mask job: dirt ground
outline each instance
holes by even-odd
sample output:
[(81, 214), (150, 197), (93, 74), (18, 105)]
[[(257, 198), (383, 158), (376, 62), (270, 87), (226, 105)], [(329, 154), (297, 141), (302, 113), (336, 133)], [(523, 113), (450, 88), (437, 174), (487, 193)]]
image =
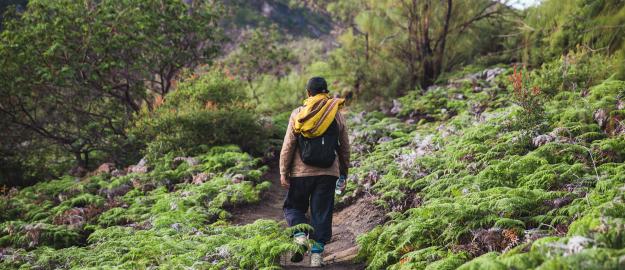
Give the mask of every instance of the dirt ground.
[[(351, 261), (356, 255), (358, 251), (358, 247), (355, 241), (357, 236), (371, 229), (382, 222), (384, 217), (384, 213), (372, 205), (372, 198), (362, 197), (352, 204), (335, 213), (333, 217), (333, 235), (330, 243), (327, 243), (324, 254), (324, 261), (325, 265), (322, 269), (339, 270), (351, 270), (364, 269), (365, 265)], [(259, 204), (245, 206), (236, 209), (232, 209), (233, 223), (242, 225), (252, 223), (258, 219), (271, 219), (279, 221), (284, 221), (282, 209), (283, 200), (286, 195), (286, 190), (280, 186), (279, 179), (279, 174), (276, 166), (271, 166), (270, 170), (264, 177), (272, 181), (272, 186), (263, 196)], [(284, 269), (292, 270), (301, 269), (310, 269), (309, 264), (308, 254), (301, 263), (293, 264), (285, 256), (281, 260), (281, 264)]]

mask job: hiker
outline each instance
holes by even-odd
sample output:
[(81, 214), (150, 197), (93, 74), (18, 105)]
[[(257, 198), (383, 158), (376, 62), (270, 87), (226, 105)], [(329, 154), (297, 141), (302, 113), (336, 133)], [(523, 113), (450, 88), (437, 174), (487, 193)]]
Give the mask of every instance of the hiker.
[[(306, 89), (308, 96), (303, 106), (296, 108), (291, 114), (280, 155), (280, 165), (281, 185), (288, 189), (283, 208), (288, 225), (293, 226), (304, 223), (309, 224), (314, 228), (312, 232), (296, 232), (293, 237), (295, 242), (301, 246), (300, 252), (295, 252), (291, 258), (292, 262), (299, 262), (303, 260), (304, 254), (308, 249), (307, 242), (307, 235), (313, 240), (310, 261), (312, 267), (320, 267), (322, 263), (322, 254), (325, 245), (330, 239), (332, 235), (332, 219), (335, 189), (343, 190), (348, 172), (349, 160), (349, 144), (347, 128), (340, 110), (346, 100), (339, 98), (332, 98), (329, 93), (325, 79), (318, 77), (313, 77), (308, 81)], [(310, 207), (310, 223), (305, 215)], [(344, 183), (337, 186), (337, 179), (341, 179), (340, 183)]]

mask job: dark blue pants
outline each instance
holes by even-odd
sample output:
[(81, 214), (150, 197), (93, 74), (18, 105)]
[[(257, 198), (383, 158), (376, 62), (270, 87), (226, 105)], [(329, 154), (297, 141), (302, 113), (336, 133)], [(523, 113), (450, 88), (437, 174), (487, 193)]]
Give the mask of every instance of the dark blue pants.
[[(332, 218), (334, 202), (334, 196), (337, 176), (322, 176), (298, 177), (290, 177), (290, 185), (283, 207), (285, 217), (289, 226), (306, 223), (311, 225), (314, 229), (310, 236), (310, 238), (320, 243), (325, 244), (329, 241), (332, 235)], [(306, 215), (310, 205), (311, 222), (309, 223)]]

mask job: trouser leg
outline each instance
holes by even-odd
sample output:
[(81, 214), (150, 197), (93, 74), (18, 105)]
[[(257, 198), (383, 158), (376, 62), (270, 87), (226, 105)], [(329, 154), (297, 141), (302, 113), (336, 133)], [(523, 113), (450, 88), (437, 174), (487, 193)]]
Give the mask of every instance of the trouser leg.
[(325, 244), (329, 241), (332, 235), (332, 220), (334, 201), (334, 194), (337, 177), (333, 176), (319, 176), (314, 179), (315, 186), (312, 191), (310, 202), (311, 212), (311, 225), (314, 229), (311, 238), (317, 242)]
[(309, 206), (310, 195), (310, 191), (309, 186), (311, 186), (309, 182), (305, 181), (310, 179), (305, 179), (301, 177), (291, 178), (290, 183), (289, 189), (283, 205), (283, 209), (285, 217), (289, 226), (293, 226), (304, 223), (308, 223), (306, 216), (307, 211)]

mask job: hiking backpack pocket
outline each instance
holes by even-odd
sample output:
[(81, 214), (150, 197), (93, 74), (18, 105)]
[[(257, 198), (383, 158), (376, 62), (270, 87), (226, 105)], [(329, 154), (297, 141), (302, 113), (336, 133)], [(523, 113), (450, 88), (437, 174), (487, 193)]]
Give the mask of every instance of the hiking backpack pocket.
[(339, 129), (335, 119), (323, 135), (313, 138), (307, 138), (301, 135), (298, 135), (298, 144), (301, 159), (305, 164), (317, 167), (327, 168), (332, 166), (336, 158), (336, 150), (338, 147), (339, 141), (338, 143)]

